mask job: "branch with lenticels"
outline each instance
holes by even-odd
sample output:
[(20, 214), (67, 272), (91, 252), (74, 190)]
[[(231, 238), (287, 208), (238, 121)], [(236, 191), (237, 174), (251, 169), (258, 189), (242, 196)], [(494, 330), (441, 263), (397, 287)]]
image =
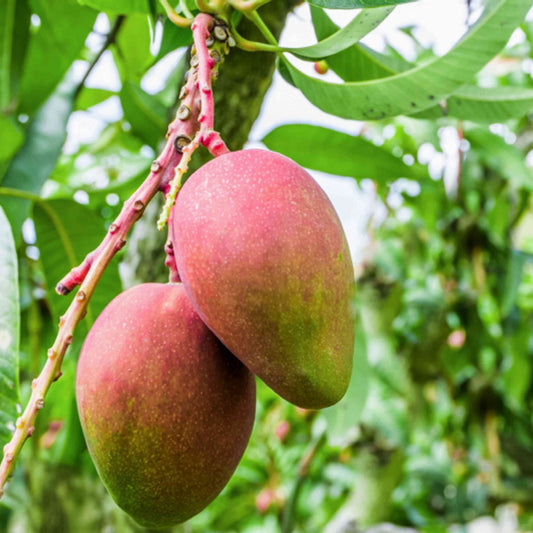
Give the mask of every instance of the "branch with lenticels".
[[(150, 173), (145, 181), (124, 204), (120, 214), (110, 226), (101, 244), (85, 258), (79, 266), (71, 270), (57, 285), (56, 290), (59, 294), (66, 295), (79, 286), (77, 293), (60, 322), (58, 334), (54, 343), (47, 351), (48, 358), (39, 376), (33, 380), (31, 397), (22, 415), (17, 419), (11, 440), (3, 449), (4, 454), (0, 466), (0, 499), (5, 485), (25, 441), (32, 435), (37, 414), (44, 407), (45, 397), (52, 383), (61, 376), (61, 365), (68, 347), (72, 342), (75, 329), (86, 313), (88, 304), (102, 275), (114, 256), (126, 244), (126, 236), (136, 221), (141, 217), (146, 206), (157, 192), (163, 192), (168, 197), (171, 190), (175, 189), (177, 194), (182, 177), (192, 153), (199, 145), (204, 145), (215, 157), (228, 151), (218, 133), (213, 130), (213, 102), (211, 84), (216, 75), (218, 66), (229, 49), (229, 32), (223, 21), (213, 19), (210, 15), (200, 14), (195, 19), (191, 27), (195, 45), (191, 58), (191, 64), (186, 83), (180, 95), (181, 101), (174, 120), (169, 126), (166, 145), (157, 159), (152, 163)], [(165, 247), (171, 282), (179, 279), (172, 255), (172, 244), (170, 239)]]

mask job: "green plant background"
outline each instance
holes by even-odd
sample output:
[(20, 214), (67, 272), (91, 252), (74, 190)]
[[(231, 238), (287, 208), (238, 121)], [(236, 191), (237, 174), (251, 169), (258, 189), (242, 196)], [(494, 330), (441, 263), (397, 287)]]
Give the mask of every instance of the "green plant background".
[[(482, 516), (510, 515), (521, 531), (533, 529), (533, 230), (531, 152), (533, 145), (533, 82), (529, 71), (533, 55), (533, 25), (524, 19), (533, 2), (522, 0), (486, 0), (482, 16), (450, 52), (439, 58), (408, 28), (403, 29), (418, 55), (409, 62), (392, 46), (376, 51), (358, 41), (400, 1), (313, 1), (312, 18), (319, 45), (287, 51), (277, 62), (280, 73), (318, 107), (334, 115), (366, 121), (359, 137), (302, 123), (279, 126), (262, 139), (267, 148), (286, 154), (306, 168), (337, 175), (373, 190), (376, 213), (368, 222), (369, 245), (356, 269), (358, 289), (354, 304), (358, 315), (353, 378), (347, 395), (338, 405), (318, 413), (296, 409), (258, 382), (257, 420), (246, 454), (224, 492), (200, 514), (172, 532), (318, 532), (381, 531), (385, 522), (423, 532), (457, 531)], [(168, 70), (163, 90), (151, 95), (139, 85), (146, 73), (172, 50), (190, 45), (190, 32), (164, 22), (160, 47), (150, 46), (151, 30), (161, 16), (155, 3), (142, 0), (5, 0), (0, 8), (0, 445), (6, 444), (18, 412), (29, 396), (31, 379), (39, 372), (69, 299), (55, 295), (54, 284), (98, 244), (126, 198), (143, 181), (172, 116), (184, 71), (183, 62)], [(124, 283), (166, 279), (161, 236), (154, 231), (157, 207), (151, 208), (101, 282), (65, 360), (62, 379), (53, 386), (0, 505), (0, 532), (144, 532), (113, 504), (99, 480), (87, 452), (77, 417), (73, 384), (77, 355), (88, 327), (108, 301), (122, 290)], [(233, 51), (216, 84), (217, 126), (233, 150), (242, 147), (260, 108), (275, 67), (275, 54)], [(106, 44), (121, 78), (120, 91), (88, 87), (75, 71), (81, 64), (87, 72), (97, 57), (87, 41), (97, 16), (108, 17), (111, 37)], [(109, 98), (119, 99), (123, 117), (109, 122), (98, 140), (65, 151), (67, 122), (73, 113), (88, 113)], [(291, 64), (292, 57), (326, 60), (340, 81), (333, 83), (310, 77)], [(447, 156), (444, 136), (456, 135), (459, 166), (446, 182), (430, 160)], [(279, 35), (292, 4), (276, 0), (259, 11), (275, 35)], [(338, 30), (322, 7), (365, 8), (343, 32)], [(244, 19), (238, 28), (247, 38), (261, 40), (257, 30)], [(81, 191), (88, 196), (86, 206), (73, 199)], [(515, 29), (518, 44), (504, 47)]]

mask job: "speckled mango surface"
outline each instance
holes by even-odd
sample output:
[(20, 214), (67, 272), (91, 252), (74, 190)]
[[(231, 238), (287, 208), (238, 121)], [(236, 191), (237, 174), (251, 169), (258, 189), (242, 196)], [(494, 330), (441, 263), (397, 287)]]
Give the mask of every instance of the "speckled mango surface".
[(255, 408), (255, 380), (249, 370), (230, 354), (202, 322), (192, 307), (181, 284), (143, 284), (123, 292), (109, 304), (95, 322), (84, 343), (78, 365), (76, 383), (78, 410), (89, 450), (102, 480), (118, 505), (144, 526), (157, 527), (179, 523), (198, 513), (217, 496), (232, 474), (246, 447), (252, 427)]
[(188, 179), (179, 194), (174, 210), (173, 239), (179, 273), (195, 309), (226, 347), (282, 397), (302, 407), (321, 408), (335, 403), (344, 395), (350, 379), (354, 339), (354, 318), (352, 308), (354, 272), (345, 236), (336, 212), (324, 192), (306, 171), (285, 156), (262, 150), (246, 150), (222, 155), (203, 166)]

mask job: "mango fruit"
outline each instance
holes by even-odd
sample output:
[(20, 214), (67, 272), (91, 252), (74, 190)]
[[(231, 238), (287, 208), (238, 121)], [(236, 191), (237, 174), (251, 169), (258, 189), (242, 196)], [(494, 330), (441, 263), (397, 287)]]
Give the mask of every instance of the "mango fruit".
[(102, 480), (117, 504), (144, 527), (163, 527), (182, 522), (200, 511), (217, 496), (229, 479), (243, 454), (251, 432), (255, 409), (255, 378), (240, 361), (231, 355), (203, 323), (192, 307), (181, 284), (161, 284), (147, 283), (127, 290), (114, 299), (98, 317), (85, 340), (79, 360), (76, 379), (77, 404), (88, 448)]
[(276, 153), (255, 149), (227, 153), (205, 164), (187, 180), (180, 191), (174, 209), (171, 231), (179, 274), (193, 306), (202, 319), (230, 351), (283, 398), (301, 407), (316, 409), (332, 405), (342, 398), (350, 381), (354, 340), (354, 317), (352, 307), (354, 272), (346, 239), (338, 217), (329, 199), (312, 177), (292, 160)]

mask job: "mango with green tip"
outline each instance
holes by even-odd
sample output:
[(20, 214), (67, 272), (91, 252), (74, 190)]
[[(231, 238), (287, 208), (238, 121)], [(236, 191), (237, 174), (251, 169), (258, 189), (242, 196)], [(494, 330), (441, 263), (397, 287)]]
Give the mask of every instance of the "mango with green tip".
[(240, 361), (231, 355), (202, 322), (192, 307), (181, 284), (143, 284), (123, 292), (107, 306), (95, 322), (84, 343), (77, 368), (76, 389), (79, 414), (89, 450), (101, 478), (117, 504), (144, 527), (170, 526), (184, 521), (199, 512), (213, 500), (229, 480), (246, 447), (252, 427), (255, 409), (255, 378)]
[(232, 353), (282, 397), (298, 406), (315, 409), (332, 405), (342, 398), (350, 381), (354, 340), (354, 317), (352, 307), (354, 272), (346, 239), (338, 217), (329, 199), (310, 175), (293, 161), (276, 153), (255, 149), (229, 153), (212, 160), (194, 173), (182, 187), (174, 207), (172, 233), (179, 274), (194, 307), (203, 320)]

